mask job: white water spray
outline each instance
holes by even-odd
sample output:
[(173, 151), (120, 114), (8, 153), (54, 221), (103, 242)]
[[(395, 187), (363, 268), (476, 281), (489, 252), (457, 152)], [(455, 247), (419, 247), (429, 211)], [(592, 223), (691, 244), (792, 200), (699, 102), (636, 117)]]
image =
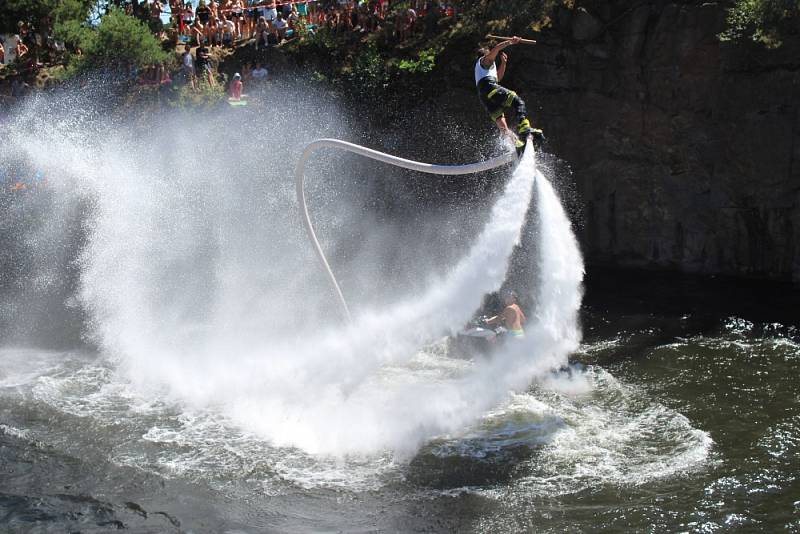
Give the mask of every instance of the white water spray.
[[(381, 310), (362, 310), (355, 320), (355, 327), (342, 331), (329, 332), (325, 337), (309, 340), (299, 354), (306, 355), (299, 367), (315, 369), (302, 386), (315, 401), (306, 406), (306, 397), (296, 398), (296, 405), (284, 405), (281, 399), (267, 399), (258, 394), (261, 403), (282, 402), (273, 419), (246, 399), (247, 407), (238, 406), (234, 411), (238, 421), (277, 441), (288, 438), (285, 444), (298, 445), (307, 450), (324, 453), (368, 453), (388, 449), (403, 455), (412, 453), (429, 438), (443, 432), (451, 432), (478, 417), (505, 392), (505, 388), (468, 377), (454, 378), (442, 375), (442, 369), (431, 369), (421, 376), (397, 365), (403, 365), (414, 356), (420, 345), (444, 330), (461, 327), (480, 305), (483, 296), (499, 287), (505, 277), (511, 252), (520, 239), (521, 229), (530, 204), (535, 173), (534, 157), (531, 149), (523, 159), (492, 209), (490, 219), (467, 255), (442, 280), (433, 280), (422, 294)], [(293, 422), (291, 428), (284, 432), (287, 412)], [(251, 418), (254, 410), (259, 410), (259, 418)], [(445, 375), (453, 370), (447, 367)]]
[[(266, 170), (241, 165), (231, 172), (230, 163), (254, 155), (268, 140), (242, 140), (236, 153), (217, 160), (196, 152), (204, 140), (183, 140), (167, 133), (145, 144), (123, 125), (105, 124), (98, 128), (75, 128), (69, 116), (34, 124), (11, 139), (12, 148), (45, 171), (56, 189), (82, 191), (92, 197), (92, 217), (81, 262), (81, 300), (91, 315), (90, 333), (106, 355), (116, 362), (120, 380), (130, 383), (136, 392), (178, 404), (188, 413), (215, 415), (278, 446), (296, 446), (310, 452), (340, 455), (390, 450), (410, 454), (433, 436), (460, 431), (506, 398), (509, 389), (522, 389), (538, 371), (561, 365), (579, 336), (575, 319), (580, 300), (580, 256), (565, 216), (544, 216), (543, 178), (537, 181), (541, 238), (553, 233), (556, 244), (542, 243), (542, 288), (555, 281), (560, 289), (538, 295), (525, 352), (476, 365), (418, 354), (421, 343), (463, 325), (479, 306), (483, 295), (501, 286), (530, 202), (535, 172), (530, 150), (491, 211), (490, 218), (464, 257), (446, 274), (430, 280), (426, 290), (379, 309), (358, 309), (354, 329), (319, 329), (315, 309), (330, 310), (327, 290), (315, 284), (317, 268), (295, 229), (286, 179), (292, 168), (277, 161)], [(199, 120), (198, 131), (208, 131), (220, 122)], [(320, 115), (319, 124), (337, 124), (336, 120)], [(564, 252), (554, 248), (565, 241), (573, 246)], [(285, 317), (308, 317), (301, 325)], [(276, 131), (292, 131), (288, 125), (276, 125)], [(29, 114), (47, 116), (40, 109)]]
[(570, 221), (551, 183), (543, 176), (536, 180), (537, 213), (539, 220), (537, 269), (539, 282), (534, 292), (535, 312), (529, 320), (531, 324), (524, 345), (537, 353), (537, 369), (531, 371), (544, 371), (566, 365), (568, 355), (577, 350), (581, 339), (578, 316), (582, 298), (584, 267), (580, 249)]

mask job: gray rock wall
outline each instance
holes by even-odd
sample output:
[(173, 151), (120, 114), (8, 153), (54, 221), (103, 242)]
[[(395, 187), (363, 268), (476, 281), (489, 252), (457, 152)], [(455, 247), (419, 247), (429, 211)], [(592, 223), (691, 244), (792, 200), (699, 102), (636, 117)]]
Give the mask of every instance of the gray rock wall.
[(717, 3), (681, 5), (655, 1), (624, 9), (600, 2), (595, 10), (562, 11), (538, 46), (512, 48), (507, 82), (527, 100), (535, 121), (549, 134), (552, 152), (571, 163), (585, 209), (582, 239), (589, 263), (658, 268), (800, 281), (800, 38), (795, 37), (775, 51), (750, 43), (735, 45), (719, 42), (717, 35), (724, 27), (725, 10)]

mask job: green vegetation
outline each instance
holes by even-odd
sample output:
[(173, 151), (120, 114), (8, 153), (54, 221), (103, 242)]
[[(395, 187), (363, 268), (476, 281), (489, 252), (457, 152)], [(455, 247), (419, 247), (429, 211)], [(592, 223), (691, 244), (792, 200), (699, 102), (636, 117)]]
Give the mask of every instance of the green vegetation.
[[(487, 33), (501, 33), (531, 37), (550, 26), (557, 10), (573, 8), (576, 0), (459, 0), (457, 17), (445, 16), (433, 9), (417, 22), (417, 31), (401, 41), (396, 34), (396, 19), (391, 15), (380, 30), (363, 35), (351, 32), (337, 32), (323, 26), (314, 34), (301, 31), (299, 39), (284, 49), (301, 65), (306, 65), (314, 74), (315, 78), (346, 86), (348, 93), (358, 98), (389, 97), (388, 92), (402, 97), (420, 89), (420, 80), (424, 78), (426, 86), (451, 84), (452, 76), (448, 66), (471, 55)], [(394, 2), (393, 7), (396, 13), (408, 7), (410, 3)]]
[(784, 36), (789, 33), (797, 33), (800, 20), (800, 0), (736, 0), (727, 17), (727, 29), (719, 35), (722, 41), (735, 41), (748, 38), (763, 44), (769, 48), (776, 48), (781, 46)]
[(226, 100), (224, 87), (220, 84), (213, 86), (209, 85), (205, 80), (198, 80), (198, 90), (195, 91), (190, 84), (185, 84), (176, 88), (174, 97), (171, 102), (174, 107), (200, 109), (211, 108)]
[(152, 65), (174, 62), (174, 55), (163, 50), (160, 41), (155, 37), (144, 23), (116, 8), (112, 8), (101, 20), (97, 28), (84, 28), (78, 37), (83, 54), (75, 58), (80, 70), (95, 68), (128, 68), (135, 67), (140, 69)]
[[(151, 65), (174, 62), (173, 54), (163, 50), (161, 43), (142, 21), (132, 16), (127, 15), (122, 9), (109, 4), (101, 17), (98, 11), (104, 4), (95, 0), (3, 0), (0, 4), (0, 32), (19, 33), (21, 23), (32, 24), (34, 28), (41, 29), (52, 25), (52, 36), (66, 45), (66, 51), (58, 53), (50, 49), (46, 50), (50, 61), (66, 64), (67, 68), (56, 77), (63, 80), (88, 69), (119, 69), (144, 68)], [(92, 15), (99, 18), (92, 21)]]
[(389, 74), (385, 60), (381, 55), (377, 47), (372, 42), (361, 48), (360, 52), (354, 56), (346, 67), (342, 71), (343, 76), (350, 86), (360, 88), (361, 91), (368, 93), (379, 91), (385, 88), (389, 79)]
[(96, 0), (3, 0), (0, 4), (0, 33), (18, 33), (18, 22), (32, 22), (37, 25), (43, 20), (51, 20), (55, 25), (69, 21), (75, 21), (82, 23), (88, 20), (92, 8), (97, 4)]
[(436, 63), (437, 50), (433, 48), (427, 48), (418, 52), (418, 60), (401, 60), (398, 67), (401, 71), (407, 71), (413, 73), (427, 73), (432, 71)]

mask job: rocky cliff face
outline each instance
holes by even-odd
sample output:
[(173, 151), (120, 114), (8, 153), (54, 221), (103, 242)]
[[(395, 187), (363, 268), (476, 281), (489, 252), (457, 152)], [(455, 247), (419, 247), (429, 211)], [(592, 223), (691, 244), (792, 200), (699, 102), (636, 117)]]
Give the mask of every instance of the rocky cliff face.
[(757, 44), (721, 44), (716, 36), (724, 27), (725, 9), (717, 3), (691, 4), (645, 1), (622, 9), (619, 2), (598, 2), (595, 10), (562, 10), (538, 46), (512, 48), (506, 83), (526, 98), (535, 120), (549, 135), (552, 152), (571, 163), (585, 209), (582, 236), (586, 258), (593, 264), (648, 267), (800, 281), (800, 37), (791, 37), (778, 50), (767, 50)]

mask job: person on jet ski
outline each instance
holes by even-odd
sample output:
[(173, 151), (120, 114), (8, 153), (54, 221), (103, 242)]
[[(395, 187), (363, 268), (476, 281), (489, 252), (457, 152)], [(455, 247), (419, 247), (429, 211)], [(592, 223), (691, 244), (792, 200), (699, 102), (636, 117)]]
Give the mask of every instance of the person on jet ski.
[(506, 291), (503, 296), (504, 304), (504, 310), (499, 314), (486, 320), (486, 322), (491, 326), (503, 325), (511, 336), (517, 338), (523, 338), (525, 334), (523, 327), (527, 320), (526, 316), (518, 304), (515, 291)]

